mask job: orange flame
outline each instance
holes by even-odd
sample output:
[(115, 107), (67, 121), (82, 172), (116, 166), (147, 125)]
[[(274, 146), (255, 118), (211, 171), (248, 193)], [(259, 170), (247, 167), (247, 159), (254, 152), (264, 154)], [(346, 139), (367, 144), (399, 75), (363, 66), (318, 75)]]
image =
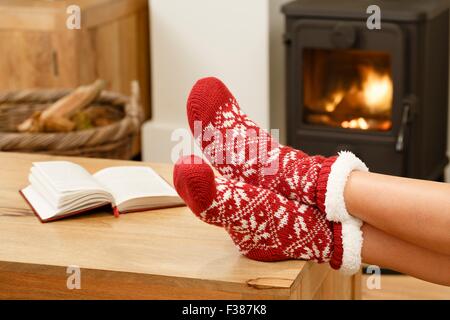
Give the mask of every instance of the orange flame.
[(387, 74), (381, 74), (377, 72), (372, 68), (368, 67), (361, 67), (364, 79), (362, 85), (362, 90), (364, 98), (364, 103), (367, 107), (371, 113), (380, 113), (388, 111), (391, 109), (393, 97), (393, 83), (391, 77)]
[[(392, 106), (393, 98), (393, 83), (389, 73), (379, 73), (374, 68), (367, 66), (361, 66), (360, 69), (363, 80), (359, 89), (355, 85), (351, 87), (350, 92), (355, 93), (351, 95), (351, 98), (355, 100), (356, 103), (365, 109), (366, 113), (374, 114), (375, 115), (389, 112)], [(367, 121), (364, 117), (359, 117), (348, 121), (344, 121), (340, 124), (344, 128), (368, 130), (372, 128), (371, 122)], [(380, 129), (390, 128), (390, 124), (383, 123), (382, 128)], [(340, 94), (335, 93), (334, 97), (338, 96), (341, 97)]]
[(341, 125), (343, 128), (352, 129), (358, 129), (367, 130), (369, 129), (369, 125), (366, 120), (362, 117), (359, 118), (350, 120), (351, 121), (343, 121)]

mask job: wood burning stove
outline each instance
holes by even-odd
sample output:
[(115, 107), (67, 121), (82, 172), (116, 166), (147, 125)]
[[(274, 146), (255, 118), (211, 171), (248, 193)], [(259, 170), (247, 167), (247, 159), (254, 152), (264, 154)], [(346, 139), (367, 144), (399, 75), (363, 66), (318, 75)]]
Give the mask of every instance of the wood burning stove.
[[(287, 135), (289, 144), (311, 154), (331, 155), (341, 150), (350, 150), (360, 157), (375, 172), (433, 180), (440, 180), (448, 161), (446, 154), (447, 142), (448, 80), (449, 40), (449, 12), (446, 0), (385, 0), (381, 1), (351, 0), (298, 0), (284, 6), (283, 11), (286, 16), (286, 26), (285, 41), (287, 49)], [(366, 11), (370, 5), (378, 5), (381, 10), (381, 29), (369, 30), (366, 23), (369, 16)]]

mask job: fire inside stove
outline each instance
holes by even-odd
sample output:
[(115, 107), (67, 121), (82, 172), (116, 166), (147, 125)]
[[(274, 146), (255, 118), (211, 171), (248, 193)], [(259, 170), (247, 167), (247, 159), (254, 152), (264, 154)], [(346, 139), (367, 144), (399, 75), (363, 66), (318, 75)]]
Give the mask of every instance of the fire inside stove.
[(322, 125), (352, 129), (380, 131), (387, 131), (391, 129), (392, 125), (393, 85), (390, 58), (387, 53), (347, 50), (332, 50), (308, 49), (304, 51), (303, 88), (305, 109), (304, 116), (304, 121), (309, 124)]

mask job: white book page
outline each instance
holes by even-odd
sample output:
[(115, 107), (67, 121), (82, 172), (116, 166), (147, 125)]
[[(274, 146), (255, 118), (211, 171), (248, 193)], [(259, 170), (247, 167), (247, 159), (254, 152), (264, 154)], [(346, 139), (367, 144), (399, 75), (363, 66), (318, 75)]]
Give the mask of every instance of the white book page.
[(85, 190), (102, 190), (104, 189), (92, 176), (89, 172), (79, 165), (68, 161), (50, 161), (46, 162), (35, 162), (32, 164), (50, 186), (59, 193), (64, 193)]
[(40, 217), (43, 221), (56, 216), (60, 213), (58, 209), (50, 204), (50, 203), (37, 192), (34, 189), (31, 185), (22, 190), (22, 192), (28, 201), (33, 207), (35, 211)]
[(115, 200), (115, 204), (119, 205), (124, 202), (133, 199), (147, 197), (169, 196), (178, 197), (178, 195), (174, 189), (161, 177), (153, 170), (149, 167), (127, 166), (122, 166), (118, 167), (112, 167), (104, 169), (94, 174), (93, 177), (111, 193)]
[(22, 193), (33, 208), (36, 214), (43, 220), (47, 220), (58, 216), (77, 211), (82, 211), (89, 208), (98, 207), (110, 203), (110, 199), (106, 198), (105, 196), (93, 194), (91, 195), (87, 195), (62, 208), (57, 208), (51, 203), (40, 193), (31, 185), (21, 190)]
[(57, 207), (61, 197), (61, 194), (56, 191), (48, 182), (36, 168), (32, 167), (28, 180), (33, 187), (35, 191), (39, 192), (43, 197), (53, 205)]

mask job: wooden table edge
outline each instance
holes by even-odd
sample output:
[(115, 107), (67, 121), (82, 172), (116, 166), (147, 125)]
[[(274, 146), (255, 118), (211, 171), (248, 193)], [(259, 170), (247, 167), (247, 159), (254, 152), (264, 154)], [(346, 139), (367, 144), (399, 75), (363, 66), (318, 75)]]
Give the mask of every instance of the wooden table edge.
[[(67, 284), (72, 273), (68, 273), (68, 267), (62, 266), (16, 262), (0, 261), (0, 299), (14, 299), (18, 296), (34, 299), (117, 299), (169, 299), (173, 297), (157, 290), (163, 287), (176, 293), (173, 298), (177, 297), (177, 291), (189, 293), (193, 295), (184, 297), (182, 293), (178, 293), (180, 298), (201, 299), (208, 297), (215, 297), (219, 299), (236, 299), (238, 294), (243, 299), (290, 299), (294, 285), (298, 279), (293, 280), (273, 279), (274, 280), (281, 280), (283, 284), (291, 283), (291, 286), (270, 286), (262, 279), (252, 279), (244, 283), (192, 278), (121, 271), (94, 269), (80, 267), (81, 289), (69, 290)], [(199, 292), (203, 292), (205, 296), (199, 295)], [(23, 287), (27, 292), (21, 291)]]

